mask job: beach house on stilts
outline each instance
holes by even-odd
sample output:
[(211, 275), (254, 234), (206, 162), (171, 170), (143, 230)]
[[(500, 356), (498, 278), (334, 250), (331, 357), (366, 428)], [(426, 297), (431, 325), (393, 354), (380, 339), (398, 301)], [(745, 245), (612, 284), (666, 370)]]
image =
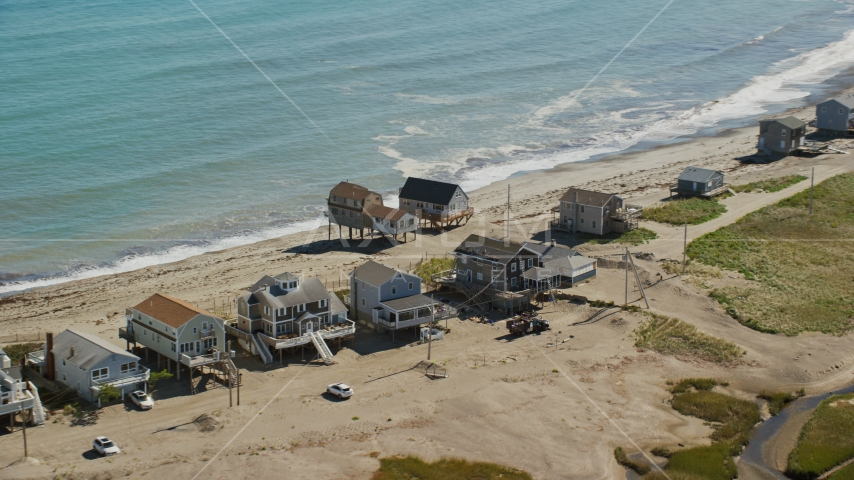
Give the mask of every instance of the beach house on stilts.
[(440, 232), (452, 225), (458, 225), (464, 221), (468, 221), (473, 215), (473, 208), (469, 207), (468, 197), (459, 185), (421, 178), (409, 177), (399, 192), (399, 208), (417, 216), (422, 226), (434, 228)]
[(349, 239), (353, 240), (353, 230), (358, 229), (360, 238), (364, 238), (365, 229), (370, 235), (377, 231), (384, 237), (390, 237), (395, 243), (401, 234), (406, 242), (408, 233), (417, 234), (417, 217), (412, 213), (398, 209), (384, 206), (381, 195), (357, 184), (346, 182), (340, 182), (331, 191), (327, 199), (329, 231), (328, 237), (331, 241), (331, 227), (333, 223), (339, 225), (339, 238), (342, 238), (342, 227), (348, 227)]

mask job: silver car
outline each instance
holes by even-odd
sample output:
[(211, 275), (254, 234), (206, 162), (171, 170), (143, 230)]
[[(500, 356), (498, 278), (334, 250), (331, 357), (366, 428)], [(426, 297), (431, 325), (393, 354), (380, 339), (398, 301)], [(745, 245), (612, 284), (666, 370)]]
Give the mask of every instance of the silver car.
[(131, 400), (142, 410), (149, 410), (153, 408), (154, 402), (152, 398), (144, 392), (140, 390), (131, 393), (130, 396)]
[(93, 442), (93, 449), (101, 455), (104, 456), (111, 456), (120, 453), (121, 451), (118, 446), (106, 437), (100, 436), (95, 438)]
[(353, 395), (353, 390), (347, 385), (343, 383), (339, 383), (337, 384), (332, 384), (327, 386), (327, 393), (336, 396), (340, 399), (348, 398)]

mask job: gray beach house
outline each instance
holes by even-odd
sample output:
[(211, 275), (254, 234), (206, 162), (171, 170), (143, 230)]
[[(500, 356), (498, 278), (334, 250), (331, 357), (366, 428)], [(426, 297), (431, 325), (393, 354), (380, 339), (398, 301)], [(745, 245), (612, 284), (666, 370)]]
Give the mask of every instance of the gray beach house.
[(759, 138), (757, 148), (765, 152), (787, 156), (791, 154), (800, 147), (804, 145), (807, 123), (793, 116), (789, 116), (784, 118), (765, 120), (760, 121), (760, 127)]
[(674, 194), (685, 196), (693, 196), (709, 198), (724, 192), (727, 186), (724, 181), (724, 175), (722, 172), (698, 167), (689, 166), (684, 169), (677, 179), (676, 183), (670, 185), (670, 191), (671, 196)]
[(421, 178), (409, 177), (399, 192), (399, 208), (417, 216), (420, 222), (440, 231), (452, 224), (459, 225), (463, 220), (467, 221), (473, 214), (473, 209), (469, 207), (469, 198), (459, 185)]
[(229, 332), (237, 337), (244, 348), (260, 356), (267, 363), (273, 360), (269, 348), (278, 352), (281, 358), (283, 350), (290, 352), (312, 343), (325, 362), (332, 363), (332, 354), (325, 342), (334, 339), (339, 340), (352, 338), (355, 331), (354, 322), (348, 320), (346, 307), (336, 295), (329, 292), (317, 277), (303, 278), (295, 274), (285, 272), (275, 276), (264, 276), (237, 299), (237, 310), (238, 318), (236, 328), (229, 327)]
[(376, 231), (380, 232), (383, 236), (388, 235), (396, 240), (399, 235), (403, 235), (406, 241), (408, 233), (416, 234), (418, 226), (416, 214), (406, 211), (384, 206), (381, 195), (357, 184), (346, 182), (340, 182), (331, 190), (327, 200), (329, 227), (329, 237), (331, 241), (331, 227), (333, 223), (339, 225), (339, 238), (342, 237), (342, 227), (348, 227), (348, 238), (353, 239), (353, 229), (359, 229), (360, 238), (364, 237), (365, 229), (370, 233)]
[(373, 261), (368, 261), (354, 270), (350, 279), (350, 300), (352, 316), (372, 323), (380, 330), (397, 330), (420, 325), (430, 321), (434, 302), (428, 297), (421, 294), (421, 278), (380, 264)]
[(817, 105), (816, 108), (816, 126), (819, 130), (819, 134), (827, 136), (846, 136), (849, 129), (854, 129), (854, 97), (841, 97), (828, 100)]
[(613, 232), (621, 233), (635, 229), (638, 225), (638, 220), (643, 210), (640, 206), (626, 204), (623, 198), (614, 194), (586, 190), (575, 188), (569, 188), (561, 198), (558, 210), (558, 218), (551, 223), (553, 228), (574, 233), (585, 233), (597, 235), (602, 235)]
[(146, 389), (150, 371), (139, 364), (140, 358), (98, 336), (74, 330), (67, 329), (55, 337), (52, 350), (46, 354), (53, 355), (56, 381), (76, 391), (79, 396), (91, 402), (100, 404), (99, 395), (101, 389), (106, 385), (113, 386), (121, 392), (122, 396), (135, 390)]

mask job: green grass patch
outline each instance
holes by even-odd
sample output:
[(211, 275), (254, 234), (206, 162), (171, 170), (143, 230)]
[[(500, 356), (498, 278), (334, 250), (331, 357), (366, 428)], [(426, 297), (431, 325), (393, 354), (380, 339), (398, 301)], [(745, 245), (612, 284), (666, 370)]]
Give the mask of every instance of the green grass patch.
[(618, 446), (615, 449), (614, 453), (617, 463), (632, 470), (640, 475), (644, 475), (650, 472), (651, 467), (645, 463), (632, 460), (626, 454), (622, 448)]
[(577, 234), (576, 238), (590, 244), (625, 244), (636, 245), (645, 244), (652, 240), (658, 238), (658, 234), (651, 230), (642, 227), (620, 234), (612, 233), (601, 236), (581, 233)]
[(646, 313), (650, 318), (641, 323), (633, 333), (636, 347), (650, 349), (662, 354), (696, 358), (717, 363), (733, 363), (744, 354), (744, 350), (736, 344), (726, 341), (699, 331), (696, 327), (678, 319), (656, 314), (650, 312)]
[(746, 444), (754, 425), (759, 422), (761, 418), (757, 405), (749, 401), (738, 399), (711, 391), (691, 391), (675, 396), (671, 403), (672, 407), (684, 415), (694, 416), (713, 423), (715, 430), (711, 437), (714, 442), (727, 445), (732, 455), (738, 454), (742, 445)]
[(696, 447), (671, 453), (666, 469), (667, 473), (676, 472), (686, 475), (711, 480), (730, 480), (736, 477), (737, 469), (731, 456), (729, 447), (725, 444), (717, 443), (709, 446)]
[(758, 398), (768, 401), (769, 405), (769, 413), (773, 416), (777, 416), (784, 406), (800, 397), (804, 396), (804, 391), (802, 388), (798, 393), (782, 392), (767, 392), (763, 390), (758, 396)]
[(731, 186), (732, 190), (738, 193), (747, 193), (759, 190), (767, 192), (776, 192), (807, 179), (808, 177), (801, 175), (790, 175), (788, 176), (773, 178), (751, 183)]
[(43, 343), (19, 343), (17, 344), (11, 344), (2, 348), (9, 358), (13, 366), (20, 365), (20, 361), (29, 353), (42, 349)]
[(817, 407), (812, 417), (804, 426), (800, 434), (797, 445), (790, 454), (786, 472), (787, 476), (798, 479), (812, 479), (854, 456), (854, 398), (854, 394), (832, 396), (824, 401)]
[(373, 480), (466, 480), (470, 479), (485, 480), (499, 479), (506, 480), (533, 480), (532, 476), (525, 472), (496, 464), (480, 462), (470, 462), (460, 459), (441, 459), (432, 463), (428, 463), (416, 457), (409, 456), (380, 459), (380, 469), (372, 476)]
[(685, 378), (675, 383), (670, 389), (671, 393), (676, 394), (686, 393), (693, 390), (698, 391), (711, 391), (716, 386), (720, 384), (716, 379), (710, 378)]
[(780, 202), (747, 215), (733, 224), (702, 236), (689, 244), (688, 255), (695, 261), (744, 274), (747, 279), (759, 281), (760, 288), (744, 287), (728, 287), (713, 290), (710, 295), (721, 303), (729, 315), (744, 325), (762, 332), (796, 335), (807, 330), (840, 335), (854, 330), (854, 293), (851, 276), (844, 276), (839, 273), (854, 270), (854, 255), (849, 240), (854, 237), (854, 174), (845, 174), (824, 181), (814, 188), (814, 214), (809, 216), (809, 191), (802, 192)]
[(416, 265), (415, 272), (423, 281), (425, 283), (431, 282), (431, 276), (439, 273), (445, 271), (455, 268), (455, 258), (451, 257), (446, 258), (431, 258), (425, 261), (420, 262)]
[(849, 480), (854, 479), (854, 462), (842, 468), (827, 478), (827, 480)]
[(643, 212), (642, 219), (675, 225), (683, 225), (685, 222), (691, 225), (695, 225), (703, 223), (718, 217), (727, 211), (726, 207), (714, 199), (691, 198), (685, 199), (675, 199), (654, 207), (645, 208)]

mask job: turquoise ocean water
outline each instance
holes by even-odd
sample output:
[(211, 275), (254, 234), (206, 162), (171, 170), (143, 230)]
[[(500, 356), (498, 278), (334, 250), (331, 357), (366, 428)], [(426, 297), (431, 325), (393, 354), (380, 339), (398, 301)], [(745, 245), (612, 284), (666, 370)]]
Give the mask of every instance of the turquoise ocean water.
[(0, 293), (176, 260), (206, 251), (257, 241), (321, 224), (325, 194), (337, 181), (348, 179), (391, 195), (409, 174), (452, 180), (472, 189), (518, 173), (750, 123), (760, 114), (785, 110), (827, 90), (826, 81), (854, 65), (854, 2), (848, 0), (716, 1), (675, 0), (588, 88), (583, 87), (666, 5), (667, 1), (608, 0), (600, 2), (558, 1), (324, 1), (312, 2), (193, 0), (313, 120), (315, 127), (290, 103), (186, 0), (138, 2), (96, 1), (0, 0), (0, 289)]

